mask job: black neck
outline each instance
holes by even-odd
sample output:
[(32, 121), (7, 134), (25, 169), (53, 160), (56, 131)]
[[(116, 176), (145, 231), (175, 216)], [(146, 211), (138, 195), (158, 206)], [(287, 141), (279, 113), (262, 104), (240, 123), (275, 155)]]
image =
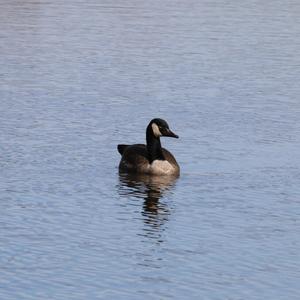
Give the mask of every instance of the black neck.
[(146, 131), (147, 151), (148, 151), (149, 161), (151, 163), (155, 160), (163, 160), (165, 159), (163, 155), (162, 149), (160, 141), (160, 138), (155, 136), (153, 133), (151, 125), (149, 124)]

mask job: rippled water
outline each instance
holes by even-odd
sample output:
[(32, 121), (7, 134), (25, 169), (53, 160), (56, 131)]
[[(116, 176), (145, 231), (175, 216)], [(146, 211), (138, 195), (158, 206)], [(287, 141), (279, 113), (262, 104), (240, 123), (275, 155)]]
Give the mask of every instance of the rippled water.
[[(300, 257), (299, 231), (300, 227), (300, 124), (300, 72), (300, 1), (224, 1), (94, 1), (31, 1), (1, 0), (0, 5), (0, 210), (0, 299), (7, 299), (248, 299), (299, 299)], [(179, 180), (119, 175), (117, 168), (120, 157), (116, 150), (117, 143), (142, 143), (145, 139), (145, 128), (152, 117), (164, 117), (181, 139), (175, 140), (165, 138), (162, 142), (176, 157), (183, 171)]]

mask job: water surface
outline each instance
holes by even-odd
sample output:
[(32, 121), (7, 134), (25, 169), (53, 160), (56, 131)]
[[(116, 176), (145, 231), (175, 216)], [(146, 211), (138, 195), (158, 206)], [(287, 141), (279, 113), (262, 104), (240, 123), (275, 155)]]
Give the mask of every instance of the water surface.
[[(300, 5), (298, 1), (193, 1), (55, 1), (29, 1), (5, 0), (0, 2), (0, 207), (1, 211), (0, 226), (0, 299), (214, 299), (218, 300), (263, 299), (299, 299), (300, 256), (299, 252), (300, 182), (299, 68), (300, 64)], [(162, 143), (175, 155), (183, 171), (179, 180), (164, 180), (119, 175), (117, 167), (120, 158), (115, 146), (119, 143), (141, 143), (145, 141), (145, 129), (150, 119), (156, 117), (165, 118), (181, 139), (163, 139)]]

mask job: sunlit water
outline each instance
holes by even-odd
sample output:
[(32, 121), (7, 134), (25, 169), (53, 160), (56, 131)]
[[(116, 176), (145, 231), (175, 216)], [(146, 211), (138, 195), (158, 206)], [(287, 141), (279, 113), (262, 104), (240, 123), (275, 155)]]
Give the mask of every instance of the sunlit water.
[[(275, 1), (193, 1), (82, 1), (31, 1), (1, 0), (0, 5), (0, 211), (0, 299), (214, 299), (218, 300), (265, 299), (300, 300), (299, 280), (300, 276), (300, 123), (300, 2), (295, 0)], [(177, 158), (183, 172), (178, 180), (119, 175), (117, 167), (120, 157), (116, 149), (117, 143), (142, 143), (145, 139), (145, 128), (152, 117), (164, 117), (181, 139), (175, 140), (166, 138), (161, 141)]]

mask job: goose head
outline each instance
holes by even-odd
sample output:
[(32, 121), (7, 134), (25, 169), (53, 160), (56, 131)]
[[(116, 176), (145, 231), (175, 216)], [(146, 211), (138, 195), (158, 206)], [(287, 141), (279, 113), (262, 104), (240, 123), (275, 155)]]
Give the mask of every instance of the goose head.
[(151, 120), (147, 128), (147, 132), (149, 130), (151, 130), (153, 135), (157, 138), (162, 137), (162, 136), (169, 137), (178, 138), (178, 135), (177, 135), (170, 130), (168, 123), (164, 120), (159, 118), (154, 118), (156, 119)]

